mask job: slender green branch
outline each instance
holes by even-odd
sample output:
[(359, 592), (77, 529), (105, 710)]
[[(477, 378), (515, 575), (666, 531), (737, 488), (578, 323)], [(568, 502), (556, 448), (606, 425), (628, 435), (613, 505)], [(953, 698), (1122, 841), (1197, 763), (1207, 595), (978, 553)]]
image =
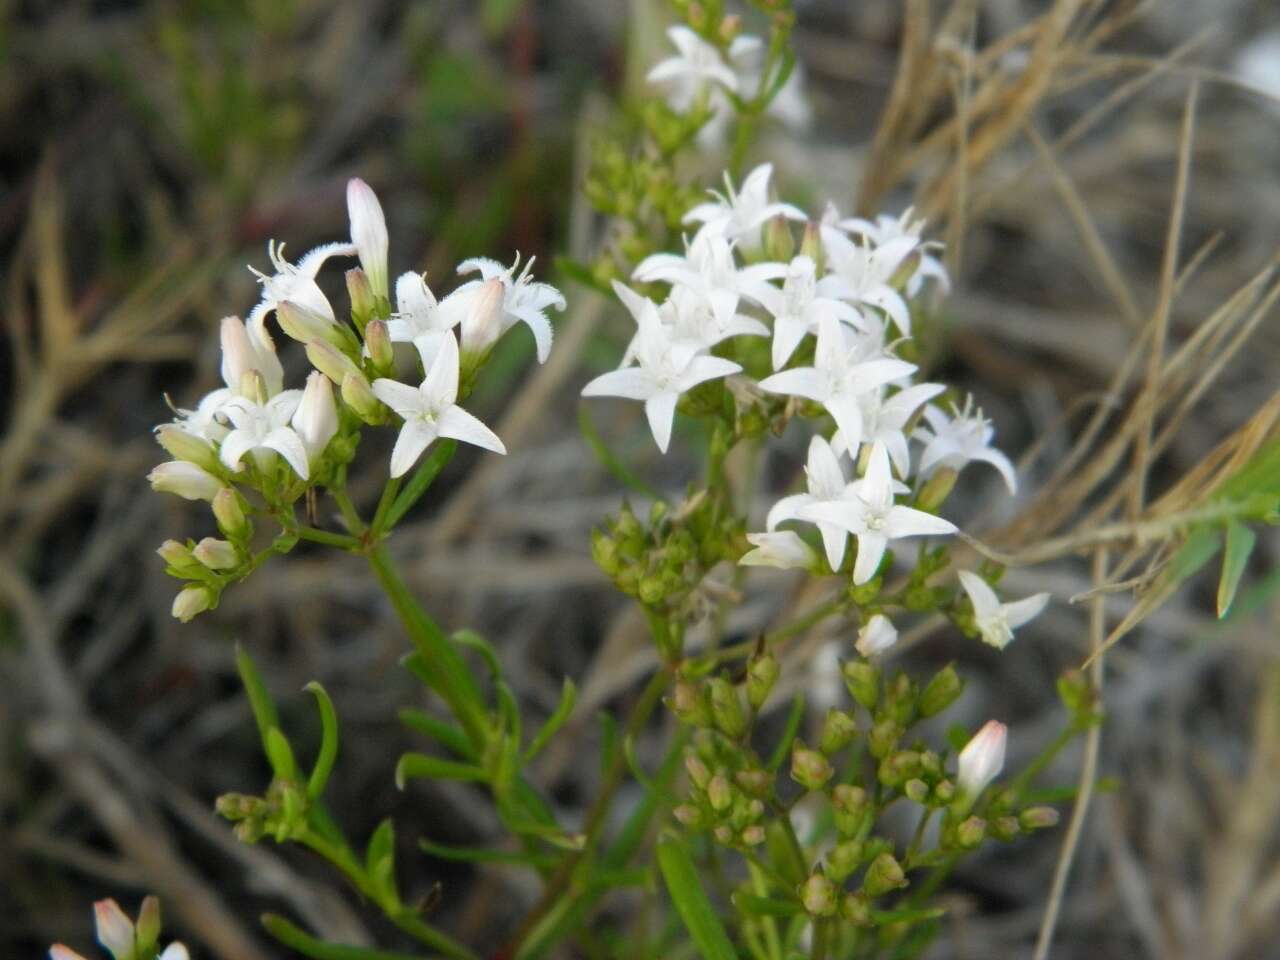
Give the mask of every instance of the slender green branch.
[(294, 530), (300, 539), (332, 546), (349, 551), (355, 551), (360, 549), (362, 543), (356, 537), (345, 534), (336, 533), (308, 526), (299, 526)]

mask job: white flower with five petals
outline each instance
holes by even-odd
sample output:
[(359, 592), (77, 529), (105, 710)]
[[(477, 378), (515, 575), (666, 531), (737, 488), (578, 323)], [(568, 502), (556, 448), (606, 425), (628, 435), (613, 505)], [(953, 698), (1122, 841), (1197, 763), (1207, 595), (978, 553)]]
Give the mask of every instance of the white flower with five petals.
[(260, 469), (269, 469), (272, 453), (279, 453), (302, 480), (309, 479), (309, 461), (306, 446), (290, 424), (302, 397), (302, 391), (296, 389), (284, 391), (270, 398), (262, 405), (244, 397), (234, 397), (222, 409), (222, 413), (230, 420), (234, 427), (222, 441), (219, 453), (223, 465), (233, 470), (240, 469), (241, 461), (246, 454), (252, 452)]
[(818, 290), (822, 295), (848, 301), (865, 313), (873, 308), (884, 312), (904, 335), (910, 335), (910, 310), (902, 295), (890, 284), (902, 263), (919, 245), (917, 238), (905, 237), (892, 240), (881, 246), (873, 247), (869, 241), (855, 243), (839, 230), (825, 225), (820, 233), (828, 261), (828, 272), (819, 282)]
[(757, 295), (762, 298), (762, 305), (774, 318), (772, 353), (773, 370), (781, 370), (807, 333), (817, 333), (822, 319), (829, 316), (858, 327), (866, 326), (861, 313), (845, 302), (817, 295), (817, 268), (813, 259), (805, 255), (798, 255), (788, 264), (782, 289), (771, 286), (760, 288)]
[(269, 241), (268, 255), (275, 272), (271, 275), (250, 266), (262, 287), (262, 298), (249, 315), (248, 324), (251, 329), (261, 329), (266, 315), (284, 301), (290, 301), (331, 321), (336, 322), (334, 310), (315, 279), (324, 262), (334, 256), (354, 256), (357, 252), (356, 246), (350, 243), (337, 242), (323, 245), (308, 252), (295, 264), (289, 262), (284, 255), (285, 244)]
[(884, 444), (877, 443), (872, 446), (865, 474), (856, 484), (851, 496), (835, 502), (818, 503), (799, 508), (798, 514), (803, 519), (834, 524), (857, 537), (857, 552), (853, 573), (853, 582), (857, 585), (865, 583), (873, 577), (880, 564), (890, 540), (908, 537), (953, 534), (957, 528), (947, 520), (894, 502), (894, 484), (888, 455)]
[(777, 215), (793, 220), (807, 220), (807, 214), (791, 204), (769, 201), (769, 183), (773, 171), (772, 164), (765, 163), (752, 170), (743, 181), (737, 192), (727, 171), (724, 176), (725, 192), (708, 191), (715, 201), (701, 203), (690, 210), (683, 219), (685, 224), (702, 223), (705, 229), (718, 232), (727, 239), (738, 240), (745, 245), (744, 249), (755, 249), (758, 245), (761, 226)]
[(971, 394), (966, 399), (964, 406), (951, 417), (936, 406), (930, 405), (923, 411), (926, 424), (913, 432), (913, 438), (925, 444), (919, 468), (920, 475), (926, 477), (936, 469), (949, 468), (958, 471), (971, 462), (980, 461), (989, 464), (1000, 473), (1010, 493), (1016, 493), (1016, 471), (1010, 459), (1002, 452), (990, 446), (996, 432), (980, 408), (975, 408)]
[[(835, 503), (851, 495), (850, 490), (856, 488), (847, 481), (837, 455), (828, 442), (822, 436), (814, 436), (810, 442), (805, 470), (808, 492), (784, 497), (771, 507), (766, 520), (766, 529), (771, 532), (787, 520), (806, 519), (800, 514), (803, 509), (816, 504)], [(848, 535), (847, 531), (840, 526), (823, 521), (816, 521), (822, 539), (827, 560), (832, 570), (838, 570), (843, 562)]]
[(668, 102), (675, 110), (683, 111), (692, 106), (699, 96), (716, 84), (736, 94), (739, 88), (738, 76), (726, 62), (717, 48), (701, 38), (691, 28), (678, 25), (668, 28), (667, 35), (678, 54), (658, 62), (646, 76), (647, 81), (665, 88)]
[(839, 453), (847, 453), (856, 460), (859, 445), (880, 442), (884, 444), (897, 474), (904, 477), (910, 475), (910, 452), (905, 427), (921, 404), (944, 392), (946, 388), (940, 384), (925, 383), (911, 386), (888, 395), (885, 388), (866, 393), (860, 399), (861, 407), (862, 435), (851, 448), (841, 431), (833, 438), (832, 445)]
[(680, 395), (703, 382), (739, 372), (742, 368), (738, 364), (719, 357), (699, 355), (677, 357), (655, 305), (615, 280), (614, 289), (636, 319), (639, 329), (634, 352), (638, 365), (605, 373), (591, 381), (583, 388), (582, 396), (613, 396), (643, 401), (651, 430), (661, 452), (665, 453), (669, 444), (676, 406)]
[(943, 293), (950, 292), (950, 278), (946, 268), (933, 252), (943, 246), (935, 241), (922, 241), (921, 236), (925, 226), (924, 219), (913, 219), (913, 207), (908, 207), (899, 217), (881, 213), (873, 220), (858, 218), (839, 219), (835, 225), (845, 232), (866, 237), (878, 246), (907, 237), (915, 240), (920, 254), (919, 264), (906, 285), (907, 296), (916, 297), (926, 279), (932, 278), (937, 281)]
[(961, 570), (957, 572), (961, 583), (973, 606), (975, 624), (984, 642), (999, 649), (1006, 647), (1014, 638), (1014, 630), (1040, 614), (1050, 599), (1050, 594), (1042, 592), (1012, 603), (1002, 603), (993, 589), (983, 578), (969, 571)]
[(394, 478), (405, 474), (428, 446), (439, 437), (450, 438), (502, 454), (507, 453), (504, 444), (486, 425), (456, 404), (459, 378), (459, 352), (456, 339), (450, 335), (444, 337), (421, 385), (414, 387), (386, 378), (375, 380), (371, 388), (376, 397), (398, 414), (404, 421), (391, 456), (390, 475)]
[[(458, 288), (455, 294), (480, 289), (486, 281), (499, 280), (503, 286), (503, 297), (500, 324), (495, 339), (518, 322), (524, 322), (534, 335), (538, 363), (546, 363), (552, 344), (553, 330), (546, 311), (551, 308), (563, 311), (567, 304), (560, 291), (549, 284), (533, 281), (530, 273), (535, 259), (531, 256), (517, 276), (516, 271), (521, 261), (518, 254), (510, 267), (491, 259), (474, 258), (463, 261), (456, 270), (460, 274), (479, 272), (482, 279), (470, 281)], [(478, 344), (476, 350), (486, 349), (491, 344)]]
[[(765, 324), (754, 318), (737, 312), (737, 296), (729, 295), (732, 306), (725, 300), (720, 301), (721, 310), (717, 311), (716, 306), (691, 288), (679, 286), (673, 288), (668, 299), (658, 306), (658, 313), (663, 329), (672, 345), (673, 355), (678, 365), (696, 354), (706, 352), (724, 340), (738, 336), (769, 336), (769, 330)], [(639, 332), (624, 353), (622, 367), (634, 365), (639, 339)], [(639, 307), (635, 300), (639, 296), (623, 286), (619, 294), (634, 314)]]

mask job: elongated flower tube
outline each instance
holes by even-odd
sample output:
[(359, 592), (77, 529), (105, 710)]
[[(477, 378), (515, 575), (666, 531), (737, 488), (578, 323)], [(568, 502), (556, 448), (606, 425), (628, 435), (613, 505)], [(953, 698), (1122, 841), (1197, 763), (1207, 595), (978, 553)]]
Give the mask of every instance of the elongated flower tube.
[(375, 193), (366, 182), (359, 178), (353, 178), (348, 181), (346, 193), (352, 242), (362, 268), (369, 279), (372, 290), (378, 296), (385, 298), (389, 297), (388, 278), (388, 233), (382, 208)]
[(301, 399), (291, 420), (291, 426), (301, 441), (306, 451), (309, 464), (314, 467), (321, 457), (330, 440), (335, 436), (339, 428), (337, 411), (330, 380), (322, 373), (314, 371), (309, 374)]
[(956, 782), (961, 794), (972, 803), (1002, 770), (1005, 758), (1007, 735), (1006, 725), (991, 719), (973, 737), (960, 752), (958, 759), (958, 770)]
[(185, 499), (211, 501), (223, 486), (220, 480), (198, 465), (188, 461), (171, 461), (161, 464), (152, 469), (147, 478), (153, 489), (159, 492), (173, 493)]

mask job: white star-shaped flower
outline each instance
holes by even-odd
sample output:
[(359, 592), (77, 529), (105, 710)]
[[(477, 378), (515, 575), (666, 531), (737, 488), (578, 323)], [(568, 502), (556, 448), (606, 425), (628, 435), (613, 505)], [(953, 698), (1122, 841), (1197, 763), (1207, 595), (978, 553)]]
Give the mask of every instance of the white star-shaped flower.
[(919, 264), (906, 286), (908, 296), (915, 297), (926, 280), (932, 278), (936, 280), (944, 293), (950, 292), (950, 278), (946, 268), (933, 252), (941, 248), (941, 244), (935, 241), (922, 241), (921, 237), (925, 226), (924, 219), (913, 220), (913, 208), (909, 207), (898, 217), (880, 213), (874, 220), (859, 218), (838, 219), (836, 226), (843, 231), (865, 237), (878, 247), (903, 238), (911, 238), (920, 252)]
[[(790, 520), (803, 519), (800, 511), (812, 505), (835, 503), (851, 495), (851, 489), (857, 489), (847, 481), (837, 455), (828, 442), (822, 436), (814, 436), (810, 442), (805, 470), (808, 492), (784, 497), (771, 508), (766, 519), (766, 529), (772, 533), (780, 523)], [(833, 571), (838, 570), (843, 562), (848, 534), (843, 527), (823, 521), (817, 521), (828, 563)]]
[(668, 103), (679, 112), (689, 109), (703, 92), (717, 84), (734, 93), (739, 89), (738, 77), (726, 62), (717, 48), (704, 40), (688, 27), (677, 25), (667, 29), (667, 36), (679, 53), (658, 63), (645, 76), (648, 82), (660, 85), (665, 89)]
[(930, 405), (923, 411), (926, 424), (913, 432), (913, 438), (925, 444), (919, 467), (920, 476), (926, 477), (936, 469), (949, 468), (958, 471), (972, 461), (982, 461), (998, 469), (1011, 495), (1016, 493), (1016, 472), (1012, 463), (1006, 455), (990, 445), (994, 437), (994, 429), (980, 408), (975, 408), (971, 394), (966, 399), (964, 406), (952, 418), (936, 406)]
[(861, 398), (864, 394), (912, 373), (917, 369), (914, 365), (896, 358), (882, 357), (864, 360), (863, 349), (845, 335), (846, 327), (829, 315), (820, 321), (815, 356), (815, 366), (790, 369), (774, 374), (760, 382), (760, 388), (770, 392), (805, 397), (823, 405), (850, 444), (860, 443), (863, 435)]
[(807, 214), (791, 204), (769, 201), (769, 183), (773, 170), (772, 164), (765, 163), (752, 170), (743, 181), (740, 189), (736, 193), (728, 171), (724, 173), (725, 192), (708, 191), (716, 200), (697, 205), (682, 218), (685, 224), (699, 223), (731, 240), (739, 240), (752, 248), (758, 245), (761, 226), (776, 215), (795, 220), (807, 220)]
[(230, 388), (223, 387), (212, 391), (204, 396), (194, 409), (176, 408), (177, 416), (174, 421), (177, 426), (188, 433), (203, 440), (214, 443), (222, 441), (228, 431), (228, 427), (217, 416), (222, 407), (235, 395)]
[(832, 523), (855, 535), (857, 539), (857, 552), (852, 580), (857, 586), (870, 580), (878, 568), (890, 540), (908, 537), (953, 534), (957, 528), (947, 520), (894, 502), (894, 482), (886, 449), (881, 442), (872, 446), (865, 474), (857, 483), (851, 496), (835, 502), (819, 503), (800, 508), (798, 512), (802, 519)]
[(404, 420), (391, 457), (390, 474), (393, 478), (404, 475), (433, 441), (442, 436), (481, 447), (500, 454), (506, 453), (504, 444), (486, 425), (456, 404), (459, 378), (459, 351), (456, 339), (450, 335), (443, 337), (421, 386), (414, 387), (386, 378), (375, 380), (372, 386), (373, 393)]
[(252, 452), (260, 469), (268, 469), (272, 452), (281, 454), (300, 478), (306, 480), (309, 476), (309, 466), (306, 446), (290, 424), (302, 397), (301, 390), (286, 390), (268, 399), (264, 405), (244, 397), (234, 397), (222, 409), (222, 413), (230, 420), (234, 427), (222, 441), (219, 454), (224, 465), (233, 470), (238, 469), (245, 454)]
[[(449, 336), (453, 328), (472, 318), (483, 296), (485, 286), (468, 283), (438, 301), (427, 284), (424, 275), (409, 271), (398, 277), (395, 287), (397, 309), (388, 322), (387, 329), (391, 342), (414, 343), (423, 359), (424, 369), (429, 367), (445, 336)], [(499, 335), (500, 321), (496, 316), (493, 340)]]
[(1006, 647), (1014, 638), (1014, 630), (1040, 614), (1050, 599), (1050, 594), (1042, 592), (1016, 602), (1002, 603), (990, 585), (978, 575), (961, 569), (958, 574), (961, 583), (973, 606), (975, 623), (984, 642), (999, 649)]
[(768, 262), (739, 267), (735, 259), (733, 243), (718, 233), (703, 227), (687, 245), (685, 255), (658, 253), (645, 258), (633, 271), (633, 278), (642, 282), (660, 282), (688, 287), (711, 303), (721, 325), (727, 325), (737, 309), (739, 297), (762, 305), (775, 289), (770, 282), (784, 277), (787, 269), (784, 264)]
[(828, 272), (819, 282), (819, 291), (822, 295), (845, 300), (865, 311), (872, 308), (883, 311), (904, 335), (910, 335), (910, 310), (902, 295), (889, 283), (905, 259), (918, 247), (920, 241), (911, 237), (897, 238), (874, 248), (869, 241), (855, 243), (837, 229), (824, 225), (821, 234), (828, 261)]
[(832, 445), (839, 453), (846, 453), (856, 460), (859, 445), (878, 442), (884, 443), (897, 474), (904, 477), (910, 475), (910, 453), (908, 440), (904, 428), (920, 405), (945, 391), (945, 385), (927, 383), (911, 386), (888, 395), (885, 388), (864, 394), (861, 398), (862, 437), (851, 449), (841, 431), (833, 438)]
[(817, 270), (815, 262), (807, 255), (798, 255), (787, 266), (782, 290), (772, 286), (760, 288), (758, 295), (762, 297), (762, 305), (774, 318), (772, 352), (773, 370), (780, 370), (787, 362), (806, 334), (817, 332), (824, 317), (832, 317), (858, 327), (865, 325), (862, 315), (854, 307), (840, 300), (817, 296)]
[(531, 256), (520, 273), (515, 274), (521, 260), (518, 254), (510, 267), (491, 259), (474, 258), (464, 261), (456, 268), (459, 274), (479, 272), (482, 280), (473, 280), (458, 288), (458, 292), (479, 289), (485, 281), (498, 280), (503, 284), (504, 291), (499, 336), (507, 331), (517, 322), (524, 322), (534, 334), (538, 363), (546, 363), (552, 345), (553, 331), (546, 311), (551, 307), (563, 311), (567, 305), (565, 299), (559, 290), (549, 284), (533, 281), (530, 272), (536, 259)]
[(268, 274), (250, 266), (262, 287), (262, 298), (249, 315), (248, 323), (250, 330), (261, 329), (267, 313), (273, 311), (281, 302), (290, 301), (322, 316), (331, 322), (336, 322), (334, 310), (315, 279), (324, 261), (334, 256), (354, 256), (357, 252), (356, 245), (349, 243), (337, 242), (323, 245), (308, 252), (294, 265), (284, 258), (285, 245), (269, 241), (268, 254), (275, 272)]
[(636, 319), (639, 329), (634, 352), (638, 365), (605, 373), (583, 387), (582, 396), (613, 396), (643, 401), (651, 430), (661, 452), (665, 453), (669, 444), (676, 406), (680, 395), (703, 382), (739, 372), (742, 368), (738, 364), (719, 357), (700, 355), (677, 357), (662, 324), (656, 305), (615, 281), (614, 290)]
[[(687, 287), (677, 286), (657, 310), (664, 330), (671, 344), (676, 364), (682, 364), (696, 354), (706, 352), (726, 339), (738, 336), (769, 336), (769, 329), (765, 324), (754, 318), (737, 312), (737, 296), (729, 295), (732, 305), (726, 300), (718, 302), (721, 309), (697, 292)], [(639, 339), (639, 332), (624, 353), (622, 367), (634, 365)], [(626, 294), (620, 294), (634, 314), (638, 306), (627, 300), (638, 296), (625, 287)]]

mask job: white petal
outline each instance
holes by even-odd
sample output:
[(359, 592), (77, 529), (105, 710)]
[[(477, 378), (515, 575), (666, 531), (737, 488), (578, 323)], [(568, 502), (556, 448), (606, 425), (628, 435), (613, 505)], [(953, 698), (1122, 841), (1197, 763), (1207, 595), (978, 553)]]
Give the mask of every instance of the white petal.
[(957, 528), (953, 523), (929, 513), (900, 505), (891, 507), (886, 518), (886, 533), (894, 538), (917, 536), (950, 535), (956, 532)]
[(846, 479), (836, 454), (829, 442), (825, 438), (815, 435), (810, 441), (806, 466), (809, 479), (810, 492), (819, 497), (826, 499), (834, 499), (845, 487)]
[(392, 453), (390, 467), (390, 476), (394, 478), (402, 476), (410, 469), (430, 443), (436, 439), (437, 431), (435, 426), (419, 419), (411, 419), (406, 421), (398, 436)]
[(772, 362), (774, 370), (779, 370), (784, 366), (808, 332), (808, 324), (804, 319), (783, 315), (775, 318), (772, 347)]
[(658, 389), (651, 374), (639, 367), (631, 367), (625, 369), (608, 372), (597, 377), (583, 387), (581, 395), (587, 397), (604, 396), (612, 396), (635, 400), (648, 400)]
[(549, 356), (553, 339), (553, 329), (549, 320), (542, 311), (531, 309), (512, 311), (514, 315), (527, 325), (533, 334), (535, 341), (537, 358), (539, 363), (545, 363)]
[(797, 368), (776, 373), (759, 382), (759, 387), (769, 392), (803, 397), (820, 402), (826, 399), (830, 393), (830, 380), (824, 373), (813, 368)]
[(1001, 451), (987, 447), (974, 452), (973, 459), (983, 461), (995, 467), (1000, 473), (1011, 495), (1016, 493), (1017, 482), (1015, 468), (1007, 456)]
[[(296, 269), (301, 276), (308, 278), (314, 278), (325, 261), (334, 256), (354, 256), (357, 252), (356, 247), (352, 244), (341, 242), (334, 242), (314, 248), (302, 257), (296, 264)], [(332, 318), (333, 314), (330, 306), (327, 314)], [(323, 301), (328, 306), (328, 300)]]
[(866, 583), (874, 576), (883, 558), (887, 544), (886, 539), (881, 535), (865, 532), (857, 536), (857, 553), (853, 573), (853, 584), (858, 585)]
[(878, 442), (872, 445), (866, 469), (859, 487), (859, 496), (870, 505), (875, 506), (887, 505), (892, 502), (893, 497), (891, 484), (892, 478), (886, 447)]
[(824, 407), (835, 421), (846, 447), (852, 457), (854, 449), (866, 440), (861, 406), (856, 397), (840, 394), (836, 394), (827, 398), (824, 402)]
[(442, 409), (456, 402), (459, 378), (459, 351), (456, 339), (450, 335), (442, 338), (437, 352), (420, 388), (428, 405), (436, 409)]
[(827, 559), (832, 571), (838, 571), (842, 565), (849, 532), (838, 526), (826, 523), (817, 523), (822, 538)]
[(224, 465), (233, 470), (237, 469), (243, 456), (257, 445), (257, 438), (247, 430), (237, 429), (231, 431), (222, 441), (219, 452), (220, 459)]
[(669, 445), (678, 397), (676, 393), (669, 391), (663, 391), (652, 394), (645, 402), (645, 412), (653, 435), (660, 452), (666, 453)]
[(768, 513), (766, 520), (766, 531), (773, 532), (780, 523), (793, 519), (801, 519), (799, 511), (814, 502), (814, 497), (807, 493), (801, 493), (784, 497), (775, 503)]
[(422, 395), (420, 389), (386, 378), (379, 378), (372, 383), (371, 388), (375, 396), (402, 417), (408, 418), (423, 412), (424, 408)]
[(397, 308), (400, 313), (409, 315), (420, 322), (424, 322), (430, 316), (437, 305), (437, 301), (427, 285), (423, 275), (411, 271), (401, 274), (397, 279), (395, 287)]
[(782, 569), (808, 568), (812, 566), (815, 558), (812, 550), (793, 530), (765, 533), (750, 533), (746, 535), (748, 541), (756, 547), (739, 558), (739, 564), (747, 566), (767, 566)]
[(966, 570), (958, 570), (958, 577), (973, 606), (976, 620), (983, 620), (1001, 613), (1001, 604), (995, 592), (985, 580), (976, 574)]
[(157, 960), (189, 960), (189, 955), (187, 950), (181, 942), (175, 941), (168, 946), (159, 956)]
[(457, 274), (464, 274), (478, 271), (484, 280), (489, 280), (496, 276), (500, 276), (506, 272), (507, 268), (504, 264), (489, 258), (478, 257), (465, 260), (457, 267)]
[(472, 414), (455, 405), (448, 408), (440, 414), (438, 421), (438, 431), (440, 436), (451, 438), (501, 454), (506, 454), (506, 449), (500, 438)]
[(679, 377), (679, 391), (684, 392), (701, 383), (709, 380), (731, 375), (741, 371), (742, 367), (738, 364), (723, 358), (712, 356), (699, 356), (692, 359)]
[(309, 470), (307, 450), (302, 440), (292, 428), (282, 427), (271, 431), (258, 446), (274, 450), (282, 455), (301, 479), (305, 480), (309, 478)]
[(1018, 628), (1033, 619), (1041, 613), (1050, 600), (1050, 593), (1039, 593), (1019, 601), (1008, 603), (1003, 605), (1006, 620), (1010, 628)]

